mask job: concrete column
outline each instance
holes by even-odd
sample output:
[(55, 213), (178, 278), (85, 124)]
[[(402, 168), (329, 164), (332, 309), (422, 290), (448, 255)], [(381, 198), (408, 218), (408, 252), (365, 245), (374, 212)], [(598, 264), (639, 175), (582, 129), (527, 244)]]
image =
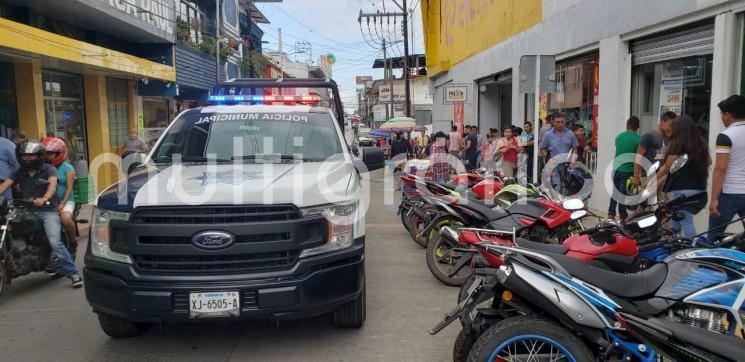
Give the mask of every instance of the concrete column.
[(628, 49), (628, 44), (620, 39), (620, 35), (600, 40), (599, 47), (599, 85), (598, 114), (598, 140), (597, 171), (594, 176), (595, 183), (590, 204), (591, 208), (603, 211), (607, 211), (612, 190), (612, 164), (615, 153), (615, 137), (621, 132), (625, 130), (625, 122), (630, 112), (630, 104), (631, 60)]
[[(721, 120), (720, 111), (717, 104), (731, 95), (738, 93), (740, 79), (736, 79), (737, 70), (736, 69), (739, 57), (737, 41), (743, 41), (737, 37), (736, 15), (731, 12), (726, 12), (716, 16), (715, 21), (714, 54), (713, 53), (711, 99), (709, 135), (708, 143), (713, 160), (715, 156), (716, 137), (725, 129)], [(704, 210), (695, 217), (696, 231), (702, 232), (708, 229), (708, 212)], [(708, 190), (711, 191), (711, 174), (708, 180)], [(712, 163), (710, 171), (714, 168)]]
[[(112, 160), (102, 163), (102, 156), (110, 153), (110, 137), (108, 117), (108, 107), (106, 93), (106, 76), (98, 74), (85, 74), (84, 79), (86, 124), (89, 154), (90, 176), (94, 177), (97, 193), (116, 181), (115, 172), (116, 161)], [(101, 167), (97, 167), (100, 163)]]
[(36, 59), (29, 62), (19, 63), (15, 63), (14, 67), (16, 90), (16, 97), (19, 121), (19, 127), (25, 131), (30, 139), (40, 139), (46, 135), (46, 128), (43, 95), (43, 88), (40, 62)]
[(512, 68), (512, 124), (519, 127), (523, 127), (524, 121), (531, 121), (533, 124), (535, 129), (539, 129), (541, 127), (536, 124), (535, 120), (528, 119), (524, 112), (525, 94), (520, 92), (520, 79), (519, 64)]

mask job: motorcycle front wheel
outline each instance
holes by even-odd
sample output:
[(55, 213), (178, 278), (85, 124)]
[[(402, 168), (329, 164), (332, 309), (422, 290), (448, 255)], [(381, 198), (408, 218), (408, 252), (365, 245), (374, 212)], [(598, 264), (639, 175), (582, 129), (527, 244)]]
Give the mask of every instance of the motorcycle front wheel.
[(495, 361), (510, 361), (514, 360), (527, 361), (563, 361), (578, 362), (595, 360), (593, 355), (583, 341), (570, 331), (552, 322), (541, 318), (520, 316), (503, 320), (487, 329), (476, 341), (468, 356), (468, 362)]

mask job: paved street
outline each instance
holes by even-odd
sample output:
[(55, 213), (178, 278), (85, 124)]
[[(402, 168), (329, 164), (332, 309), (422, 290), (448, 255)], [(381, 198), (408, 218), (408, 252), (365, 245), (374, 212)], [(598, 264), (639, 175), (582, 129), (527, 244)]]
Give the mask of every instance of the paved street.
[(454, 304), (457, 290), (443, 286), (431, 276), (425, 265), (424, 251), (414, 244), (391, 209), (382, 204), (383, 185), (378, 172), (373, 176), (372, 206), (368, 215), (366, 268), (368, 288), (367, 323), (361, 330), (341, 330), (333, 327), (328, 317), (277, 324), (266, 321), (230, 324), (190, 324), (155, 326), (142, 337), (124, 340), (114, 340), (104, 335), (85, 300), (83, 290), (72, 290), (67, 279), (51, 281), (43, 273), (15, 279), (0, 302), (0, 361), (163, 361), (287, 361), (292, 360), (315, 361), (446, 361), (451, 359), (452, 344), (458, 331), (454, 325), (434, 337), (426, 333)]

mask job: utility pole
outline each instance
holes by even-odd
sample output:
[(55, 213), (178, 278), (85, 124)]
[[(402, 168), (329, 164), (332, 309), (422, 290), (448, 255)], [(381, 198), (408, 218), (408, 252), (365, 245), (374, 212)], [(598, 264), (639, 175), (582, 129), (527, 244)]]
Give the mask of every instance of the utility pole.
[(283, 76), (283, 52), (282, 33), (282, 29), (278, 27), (278, 55), (279, 61), (280, 77), (282, 80)]
[[(411, 115), (410, 85), (409, 82), (410, 75), (409, 62), (409, 52), (408, 29), (408, 19), (407, 0), (402, 0), (402, 5), (401, 9), (404, 13), (403, 20), (403, 38), (404, 44), (404, 74), (405, 96), (405, 108), (406, 116), (410, 117)], [(398, 4), (394, 0), (394, 3)]]
[[(382, 39), (382, 43), (384, 62), (384, 80), (389, 80), (387, 52), (386, 43), (385, 39)], [(389, 104), (386, 104), (386, 120), (391, 119), (390, 115)], [(392, 106), (393, 93), (392, 84), (390, 84), (390, 102), (389, 102)], [(380, 98), (380, 93), (379, 95), (379, 100)]]
[(215, 48), (216, 64), (216, 82), (221, 82), (220, 75), (220, 0), (216, 0), (215, 27)]

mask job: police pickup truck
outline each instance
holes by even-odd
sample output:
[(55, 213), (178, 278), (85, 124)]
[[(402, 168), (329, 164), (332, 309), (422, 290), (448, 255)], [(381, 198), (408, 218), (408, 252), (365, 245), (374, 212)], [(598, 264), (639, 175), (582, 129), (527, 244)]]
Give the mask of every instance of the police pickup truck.
[(359, 158), (352, 156), (343, 137), (344, 115), (336, 83), (326, 80), (266, 80), (240, 79), (218, 84), (210, 97), (210, 105), (181, 112), (159, 139), (144, 164), (135, 166), (126, 179), (98, 194), (94, 209), (84, 271), (86, 296), (105, 333), (113, 337), (139, 336), (152, 323), (217, 320), (302, 318), (331, 312), (335, 326), (357, 328), (363, 325), (366, 313), (364, 256), (366, 196), (364, 172), (383, 167), (383, 155), (377, 148), (363, 148)]

